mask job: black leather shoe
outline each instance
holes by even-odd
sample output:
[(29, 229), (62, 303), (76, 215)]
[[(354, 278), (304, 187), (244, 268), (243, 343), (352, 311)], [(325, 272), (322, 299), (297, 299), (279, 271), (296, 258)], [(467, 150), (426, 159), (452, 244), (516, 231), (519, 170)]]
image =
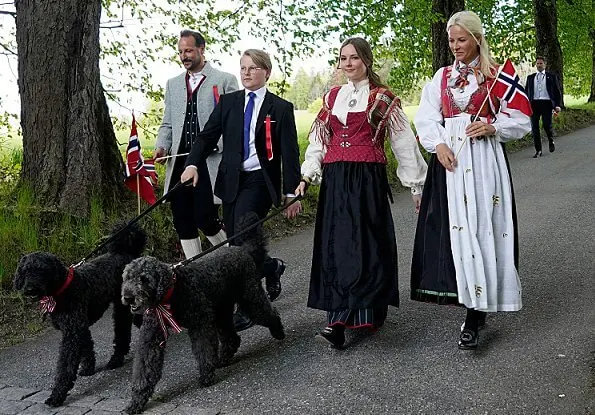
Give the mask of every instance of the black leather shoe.
[(233, 321), (236, 332), (239, 332), (247, 329), (253, 326), (254, 322), (246, 315), (240, 310), (239, 309), (234, 313), (233, 317)]
[(345, 342), (345, 336), (343, 328), (336, 328), (328, 326), (316, 334), (316, 338), (323, 340), (328, 343), (333, 347), (338, 349), (342, 349)]
[(473, 350), (477, 349), (478, 345), (478, 333), (468, 329), (464, 329), (461, 333), (458, 343), (458, 348), (462, 350)]
[(549, 143), (549, 152), (554, 152), (555, 150), (555, 144), (553, 140), (550, 140)]
[(277, 262), (277, 267), (275, 271), (272, 275), (268, 275), (265, 279), (266, 289), (269, 299), (271, 302), (278, 298), (282, 290), (280, 277), (282, 276), (286, 268), (286, 264), (281, 259), (275, 258)]
[(536, 151), (535, 156), (534, 154), (533, 158), (537, 158), (542, 156), (542, 152), (540, 151)]

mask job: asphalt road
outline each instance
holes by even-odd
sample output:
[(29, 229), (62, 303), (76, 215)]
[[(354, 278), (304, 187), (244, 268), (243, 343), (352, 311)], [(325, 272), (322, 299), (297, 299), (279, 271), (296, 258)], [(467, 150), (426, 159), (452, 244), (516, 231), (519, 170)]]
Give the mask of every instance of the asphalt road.
[[(393, 208), (399, 251), (401, 308), (390, 310), (386, 325), (375, 336), (348, 338), (348, 350), (336, 351), (314, 340), (314, 332), (325, 325), (324, 313), (306, 308), (313, 228), (307, 227), (302, 233), (271, 243), (271, 253), (286, 260), (289, 265), (283, 279), (283, 294), (275, 303), (282, 315), (288, 336), (282, 343), (271, 338), (266, 328), (254, 328), (242, 333), (242, 344), (232, 365), (217, 371), (215, 386), (199, 389), (187, 335), (173, 335), (167, 345), (165, 373), (154, 396), (154, 413), (175, 409), (177, 413), (274, 414), (595, 414), (595, 126), (557, 139), (557, 152), (533, 160), (531, 148), (510, 155), (518, 209), (524, 308), (521, 312), (490, 315), (477, 352), (458, 351), (456, 342), (464, 311), (455, 307), (443, 307), (409, 301), (409, 271), (416, 217), (408, 194), (397, 194)], [(41, 404), (19, 411), (6, 404), (11, 392), (42, 391), (40, 396), (50, 389), (60, 336), (54, 330), (41, 338), (0, 351), (0, 413), (47, 413)], [(130, 361), (123, 368), (78, 380), (67, 402), (103, 400), (112, 404), (86, 412), (96, 414), (120, 410), (129, 396)], [(99, 366), (108, 362), (111, 346), (110, 317), (105, 317), (93, 329)]]

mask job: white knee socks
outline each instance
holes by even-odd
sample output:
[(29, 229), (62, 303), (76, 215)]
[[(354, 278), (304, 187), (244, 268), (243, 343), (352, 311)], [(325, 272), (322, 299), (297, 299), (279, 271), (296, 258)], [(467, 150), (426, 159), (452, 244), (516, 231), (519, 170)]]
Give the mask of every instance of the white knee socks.
[[(210, 243), (214, 246), (226, 240), (227, 238), (225, 231), (221, 230), (218, 233), (212, 236), (206, 236)], [(227, 243), (226, 246), (228, 245)]]
[(195, 238), (193, 239), (184, 239), (180, 240), (186, 259), (188, 259), (197, 255), (202, 252), (201, 243), (200, 238)]

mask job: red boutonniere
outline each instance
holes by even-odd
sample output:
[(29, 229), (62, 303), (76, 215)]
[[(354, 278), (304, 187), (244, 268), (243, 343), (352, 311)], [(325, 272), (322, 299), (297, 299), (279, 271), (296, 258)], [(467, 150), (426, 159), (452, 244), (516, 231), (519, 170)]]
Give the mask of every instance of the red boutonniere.
[(273, 159), (272, 141), (271, 126), (271, 117), (270, 115), (266, 115), (265, 120), (265, 135), (266, 143), (267, 157), (269, 161)]
[(217, 84), (213, 86), (213, 92), (214, 104), (215, 106), (218, 104), (220, 97), (220, 95)]

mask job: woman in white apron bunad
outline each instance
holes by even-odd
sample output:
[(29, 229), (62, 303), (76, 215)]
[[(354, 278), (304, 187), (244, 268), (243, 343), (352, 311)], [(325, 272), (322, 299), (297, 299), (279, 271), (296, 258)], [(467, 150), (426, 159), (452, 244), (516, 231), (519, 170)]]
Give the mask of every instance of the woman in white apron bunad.
[(414, 121), (422, 145), (431, 154), (415, 238), (412, 266), (412, 299), (441, 304), (454, 304), (466, 306), (467, 315), (458, 340), (459, 349), (476, 349), (478, 344), (478, 331), (484, 325), (487, 312), (520, 310), (522, 306), (520, 281), (517, 270), (518, 262), (518, 244), (515, 203), (510, 172), (504, 144), (508, 141), (521, 138), (531, 130), (530, 117), (517, 110), (506, 108), (506, 102), (492, 96), (485, 100), (499, 68), (490, 54), (479, 17), (474, 12), (464, 11), (452, 15), (447, 24), (450, 47), (455, 57), (454, 65), (439, 69), (429, 84), (424, 87), (419, 109)]

